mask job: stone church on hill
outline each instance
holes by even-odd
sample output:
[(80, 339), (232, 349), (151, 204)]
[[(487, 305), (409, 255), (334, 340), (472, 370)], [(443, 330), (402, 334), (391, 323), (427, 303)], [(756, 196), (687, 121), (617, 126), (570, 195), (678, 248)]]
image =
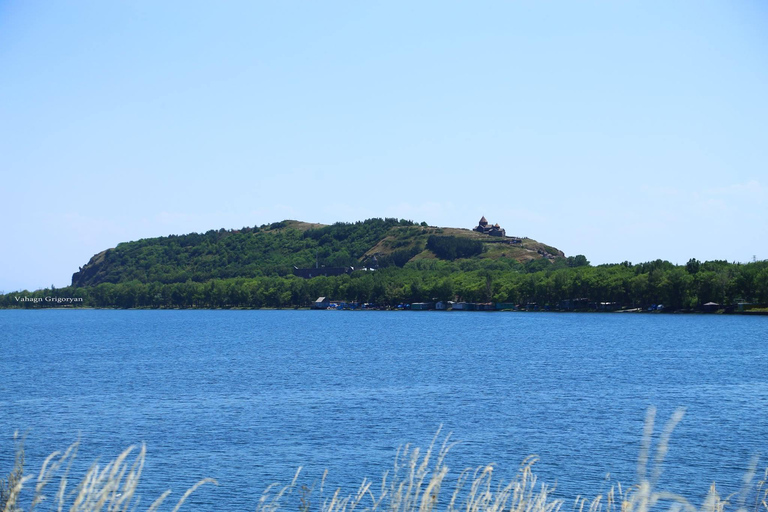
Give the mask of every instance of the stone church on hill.
[(473, 230), (475, 231), (492, 236), (505, 237), (506, 235), (505, 229), (501, 228), (497, 222), (495, 225), (489, 225), (484, 215), (480, 220), (478, 226)]

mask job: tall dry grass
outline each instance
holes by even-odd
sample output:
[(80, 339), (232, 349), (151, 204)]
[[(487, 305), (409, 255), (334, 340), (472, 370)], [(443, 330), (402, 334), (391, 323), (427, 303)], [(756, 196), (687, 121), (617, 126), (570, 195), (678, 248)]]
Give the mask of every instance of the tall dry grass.
[[(464, 471), (452, 478), (445, 460), (452, 446), (448, 435), (438, 447), (439, 431), (426, 451), (407, 445), (398, 450), (392, 471), (385, 473), (379, 485), (375, 489), (372, 481), (365, 479), (355, 493), (346, 496), (338, 489), (326, 489), (327, 472), (320, 481), (309, 486), (298, 484), (301, 474), (301, 467), (289, 485), (273, 485), (267, 488), (254, 505), (256, 512), (276, 512), (283, 509), (305, 512), (559, 512), (567, 508), (564, 501), (553, 497), (554, 488), (538, 481), (533, 469), (536, 458), (530, 457), (523, 461), (515, 477), (509, 481), (495, 479), (492, 465)], [(56, 452), (47, 457), (37, 475), (23, 475), (23, 452), (16, 458), (16, 466), (0, 487), (0, 509), (4, 512), (22, 512), (20, 496), (23, 489), (31, 489), (32, 498), (27, 507), (28, 512), (43, 508), (60, 511), (120, 511), (137, 510), (139, 503), (136, 491), (144, 463), (145, 448), (130, 448), (104, 466), (93, 465), (76, 484), (70, 485), (69, 473), (79, 445), (75, 444), (62, 453)], [(572, 505), (573, 512), (647, 512), (665, 510), (672, 512), (768, 512), (768, 469), (761, 477), (757, 477), (756, 458), (745, 475), (741, 492), (721, 497), (713, 482), (703, 503), (697, 506), (682, 496), (658, 488), (672, 431), (682, 417), (682, 411), (676, 412), (660, 433), (655, 449), (651, 450), (654, 432), (655, 410), (650, 410), (647, 417), (638, 462), (637, 483), (626, 488), (617, 483), (607, 493), (590, 498), (576, 497)], [(205, 478), (186, 491), (171, 510), (176, 512), (199, 486), (216, 481)], [(145, 509), (150, 512), (159, 510), (171, 493), (166, 490)]]
[[(70, 479), (72, 464), (77, 454), (79, 443), (75, 443), (63, 452), (54, 452), (47, 457), (36, 474), (25, 475), (23, 449), (16, 433), (17, 445), (17, 454), (14, 468), (6, 480), (0, 483), (0, 509), (4, 512), (23, 512), (22, 503), (26, 504), (28, 512), (41, 509), (76, 512), (124, 512), (135, 510), (138, 504), (136, 492), (144, 466), (146, 451), (143, 445), (137, 449), (131, 446), (105, 465), (93, 464), (80, 479), (72, 483)], [(217, 483), (212, 479), (203, 479), (183, 494), (172, 510), (177, 512), (188, 498), (197, 488), (206, 483)], [(147, 508), (148, 512), (156, 512), (171, 494), (169, 489), (155, 499)], [(31, 500), (21, 502), (22, 491), (26, 488), (32, 492)]]

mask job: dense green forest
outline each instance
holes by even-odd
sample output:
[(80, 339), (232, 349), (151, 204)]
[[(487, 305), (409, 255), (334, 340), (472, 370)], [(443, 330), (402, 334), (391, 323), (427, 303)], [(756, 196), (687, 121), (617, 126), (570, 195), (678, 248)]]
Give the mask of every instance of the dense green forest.
[[(402, 267), (392, 266), (373, 271), (362, 270), (339, 276), (304, 279), (292, 275), (245, 278), (212, 279), (204, 282), (146, 283), (136, 280), (118, 283), (103, 283), (90, 287), (71, 287), (12, 293), (0, 296), (0, 305), (6, 307), (50, 307), (58, 305), (43, 297), (79, 297), (84, 300), (76, 306), (131, 308), (138, 307), (227, 308), (294, 307), (307, 306), (321, 295), (337, 300), (375, 303), (381, 306), (394, 306), (401, 303), (435, 300), (493, 301), (525, 305), (533, 302), (556, 310), (565, 299), (588, 298), (592, 301), (615, 302), (624, 307), (645, 307), (655, 304), (664, 304), (667, 311), (693, 310), (710, 301), (725, 305), (740, 301), (768, 304), (768, 261), (740, 264), (721, 261), (700, 262), (692, 258), (687, 265), (677, 266), (661, 260), (633, 265), (627, 262), (610, 265), (590, 266), (583, 257), (543, 259), (520, 263), (513, 260), (459, 259), (452, 261), (425, 259), (409, 262)], [(20, 302), (17, 297), (39, 298), (40, 302)]]
[[(292, 273), (293, 267), (311, 267), (319, 260), (327, 267), (359, 266), (364, 254), (394, 228), (403, 228), (396, 231), (400, 239), (409, 242), (422, 233), (420, 227), (414, 227), (411, 221), (392, 219), (371, 219), (357, 223), (339, 223), (329, 226), (312, 225), (290, 221), (237, 230), (212, 230), (202, 234), (195, 233), (147, 239), (119, 244), (116, 248), (99, 253), (72, 278), (72, 286), (87, 287), (103, 283), (118, 283), (134, 281), (145, 283), (161, 283), (204, 282), (211, 279), (223, 279), (239, 277), (285, 276)], [(393, 263), (391, 257), (380, 260), (379, 264), (385, 266)]]

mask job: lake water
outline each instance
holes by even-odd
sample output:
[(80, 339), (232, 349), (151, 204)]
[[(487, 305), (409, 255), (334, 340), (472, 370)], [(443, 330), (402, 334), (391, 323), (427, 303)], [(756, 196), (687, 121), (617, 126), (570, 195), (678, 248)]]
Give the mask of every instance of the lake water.
[(26, 434), (27, 466), (38, 469), (44, 456), (81, 438), (79, 461), (108, 460), (129, 445), (146, 442), (148, 453), (141, 492), (147, 500), (172, 487), (175, 497), (203, 476), (216, 477), (221, 486), (200, 488), (184, 510), (254, 510), (261, 491), (271, 482), (289, 482), (299, 465), (305, 468), (304, 482), (310, 483), (328, 469), (328, 484), (350, 490), (365, 477), (376, 481), (392, 466), (397, 447), (407, 442), (426, 447), (440, 426), (459, 442), (447, 459), (452, 469), (496, 463), (499, 475), (512, 477), (525, 456), (537, 453), (539, 480), (556, 484), (560, 497), (591, 496), (607, 489), (606, 474), (624, 483), (633, 483), (646, 408), (657, 406), (657, 423), (662, 425), (679, 406), (688, 410), (674, 433), (662, 481), (664, 487), (700, 502), (714, 479), (724, 491), (736, 490), (752, 456), (762, 453), (762, 468), (768, 460), (768, 317), (679, 315), (417, 312), (265, 311), (4, 311), (0, 312), (0, 471), (12, 468), (14, 429)]

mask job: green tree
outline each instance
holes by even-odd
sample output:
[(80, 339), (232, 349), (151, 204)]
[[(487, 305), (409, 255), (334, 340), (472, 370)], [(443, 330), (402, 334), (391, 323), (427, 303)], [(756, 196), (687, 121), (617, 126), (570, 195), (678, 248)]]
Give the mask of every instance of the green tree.
[(578, 255), (572, 256), (567, 258), (567, 263), (569, 267), (574, 267), (589, 266), (590, 263), (584, 255)]

